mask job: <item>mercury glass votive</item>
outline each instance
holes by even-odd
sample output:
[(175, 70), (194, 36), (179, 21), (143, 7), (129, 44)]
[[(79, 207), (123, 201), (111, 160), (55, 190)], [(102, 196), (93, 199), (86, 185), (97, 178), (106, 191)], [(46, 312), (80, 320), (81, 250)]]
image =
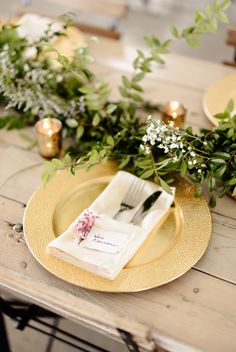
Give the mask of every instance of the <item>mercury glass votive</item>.
[(180, 127), (181, 129), (184, 125), (186, 113), (187, 110), (185, 108), (181, 103), (175, 100), (171, 100), (173, 101), (170, 101), (165, 105), (163, 110), (162, 121), (167, 124), (171, 121), (173, 121), (175, 127)]
[(37, 135), (38, 147), (40, 155), (48, 159), (58, 156), (61, 150), (61, 136), (62, 124), (60, 120), (53, 118), (48, 117), (38, 121), (35, 125), (36, 135)]

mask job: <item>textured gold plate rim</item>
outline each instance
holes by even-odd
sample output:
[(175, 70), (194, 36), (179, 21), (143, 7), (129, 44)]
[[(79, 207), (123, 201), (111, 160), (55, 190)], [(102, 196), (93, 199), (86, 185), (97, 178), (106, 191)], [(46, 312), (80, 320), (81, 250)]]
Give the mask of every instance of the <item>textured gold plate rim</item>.
[(211, 215), (206, 201), (202, 198), (194, 198), (194, 187), (184, 181), (180, 181), (177, 185), (176, 199), (181, 209), (183, 216), (183, 228), (180, 239), (175, 245), (172, 251), (166, 255), (162, 256), (155, 261), (140, 266), (123, 269), (116, 279), (112, 281), (101, 278), (91, 273), (85, 271), (50, 255), (46, 254), (45, 248), (47, 244), (55, 235), (53, 231), (52, 224), (55, 209), (62, 196), (74, 187), (78, 186), (78, 182), (84, 183), (95, 178), (105, 179), (115, 174), (116, 170), (114, 164), (110, 163), (109, 164), (96, 167), (89, 172), (82, 170), (78, 171), (75, 176), (70, 175), (67, 171), (63, 171), (57, 174), (55, 178), (45, 187), (40, 187), (32, 196), (26, 208), (24, 216), (24, 229), (26, 242), (32, 254), (35, 258), (43, 267), (56, 276), (68, 282), (87, 289), (105, 292), (134, 292), (141, 291), (156, 287), (174, 280), (179, 277), (191, 268), (200, 258), (204, 253), (208, 245), (211, 236), (212, 226)]
[[(215, 112), (211, 112), (211, 108), (209, 108), (209, 98), (211, 104), (211, 99), (213, 99), (212, 95), (212, 91), (220, 85), (223, 92), (223, 94), (225, 94), (224, 87), (224, 85), (228, 83), (232, 80), (232, 82), (236, 82), (236, 73), (232, 72), (224, 76), (216, 81), (208, 87), (203, 97), (202, 102), (203, 110), (205, 114), (208, 119), (214, 126), (218, 126), (218, 122), (216, 118), (213, 116), (217, 113), (219, 113), (223, 112), (226, 107), (227, 103), (223, 104), (221, 108), (219, 110), (221, 111)], [(219, 95), (219, 94), (213, 98), (218, 101)], [(213, 95), (215, 95), (214, 92)]]

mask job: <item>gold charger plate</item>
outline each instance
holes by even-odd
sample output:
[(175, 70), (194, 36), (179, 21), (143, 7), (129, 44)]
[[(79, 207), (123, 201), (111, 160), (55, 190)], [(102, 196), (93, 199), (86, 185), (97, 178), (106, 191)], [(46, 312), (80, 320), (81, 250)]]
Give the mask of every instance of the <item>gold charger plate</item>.
[(232, 73), (227, 75), (215, 82), (209, 87), (204, 95), (203, 100), (203, 108), (205, 113), (207, 117), (213, 125), (217, 126), (219, 121), (213, 116), (224, 111), (230, 99), (233, 99), (236, 107), (236, 73)]
[(63, 261), (46, 253), (46, 246), (56, 236), (63, 232), (84, 208), (88, 207), (92, 202), (106, 186), (116, 171), (114, 164), (110, 163), (104, 166), (100, 165), (87, 172), (83, 170), (78, 171), (74, 177), (67, 171), (63, 171), (57, 174), (53, 180), (45, 187), (39, 188), (32, 196), (26, 208), (24, 219), (24, 226), (25, 238), (29, 248), (36, 260), (51, 273), (64, 280), (87, 289), (111, 292), (128, 292), (146, 290), (169, 282), (182, 275), (196, 263), (206, 250), (211, 236), (212, 224), (210, 212), (206, 201), (202, 198), (194, 198), (194, 187), (182, 180), (176, 184), (177, 190), (174, 207), (170, 209), (168, 216), (159, 227), (153, 230), (136, 254), (113, 281), (102, 278)]

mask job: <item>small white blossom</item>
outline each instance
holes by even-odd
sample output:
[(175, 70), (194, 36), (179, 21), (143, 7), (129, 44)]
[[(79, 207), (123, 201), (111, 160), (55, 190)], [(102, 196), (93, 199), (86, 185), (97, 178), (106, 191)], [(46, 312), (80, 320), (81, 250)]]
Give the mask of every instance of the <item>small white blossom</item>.
[(3, 45), (3, 50), (8, 51), (9, 47), (9, 43), (8, 45), (7, 43)]
[(148, 135), (144, 135), (142, 139), (143, 142), (146, 143), (148, 139), (147, 136)]
[(195, 158), (193, 161), (194, 166), (196, 163), (197, 165), (197, 160)]
[(172, 123), (168, 125), (164, 124), (159, 120), (155, 120), (148, 116), (147, 121), (147, 126), (146, 133), (142, 139), (143, 143), (148, 146), (155, 146), (160, 149), (162, 149), (165, 154), (170, 153), (171, 156), (174, 156), (176, 151), (180, 152), (185, 153), (185, 132), (182, 130), (176, 129)]
[(57, 75), (56, 77), (56, 81), (59, 83), (63, 81), (63, 76), (61, 75)]
[(196, 156), (196, 153), (193, 151), (191, 151), (190, 154), (193, 158), (194, 157)]
[(28, 47), (24, 52), (24, 57), (27, 59), (33, 58), (35, 57), (37, 53), (37, 49), (34, 47)]
[(25, 72), (29, 71), (30, 68), (28, 64), (26, 62), (23, 66)]
[(169, 149), (166, 145), (164, 148), (164, 153), (168, 153), (169, 151)]

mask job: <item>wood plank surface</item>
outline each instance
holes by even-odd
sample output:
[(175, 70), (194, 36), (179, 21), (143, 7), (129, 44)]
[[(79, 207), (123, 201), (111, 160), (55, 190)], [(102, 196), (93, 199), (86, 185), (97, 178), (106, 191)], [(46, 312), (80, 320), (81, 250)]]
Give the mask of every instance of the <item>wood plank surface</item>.
[[(64, 282), (54, 277), (39, 265), (30, 254), (27, 248), (14, 233), (12, 226), (3, 220), (0, 226), (2, 244), (0, 262), (0, 269), (1, 285), (15, 290), (26, 296), (75, 321), (84, 321), (96, 324), (108, 325), (114, 327), (119, 327), (134, 333), (139, 340), (156, 338), (167, 335), (172, 340), (176, 339), (182, 341), (186, 344), (205, 351), (222, 351), (224, 347), (226, 351), (234, 351), (236, 344), (234, 337), (236, 321), (236, 314), (235, 286), (228, 283), (192, 269), (182, 277), (167, 285), (144, 292), (127, 294), (112, 294), (87, 291)], [(15, 214), (22, 212), (21, 204), (17, 203)], [(6, 218), (14, 220), (5, 214)], [(204, 337), (199, 340), (199, 335)]]
[[(173, 282), (161, 287), (144, 292), (127, 294), (113, 294), (88, 291), (64, 282), (49, 273), (36, 262), (25, 244), (23, 233), (14, 231), (13, 224), (22, 223), (24, 207), (33, 192), (40, 184), (43, 160), (38, 154), (36, 149), (29, 151), (25, 140), (21, 138), (18, 131), (7, 132), (0, 130), (0, 237), (1, 242), (0, 255), (0, 285), (24, 296), (74, 321), (80, 321), (111, 336), (117, 337), (117, 326), (132, 333), (140, 344), (147, 350), (152, 351), (155, 344), (170, 351), (178, 352), (203, 351), (209, 352), (236, 351), (235, 333), (236, 329), (236, 274), (235, 270), (236, 222), (235, 201), (227, 197), (218, 201), (216, 208), (212, 211), (213, 233), (209, 246), (204, 256), (189, 272)], [(146, 97), (155, 102), (165, 102), (174, 98), (184, 103), (188, 109), (187, 122), (197, 128), (211, 126), (203, 113), (201, 104), (203, 92), (209, 84), (231, 70), (216, 64), (208, 63), (175, 55), (168, 56), (166, 68), (160, 68), (146, 79), (144, 83)], [(117, 90), (122, 72), (130, 72), (130, 66), (134, 53), (125, 48), (109, 48), (109, 54), (105, 58), (100, 46), (93, 48), (98, 57), (98, 63), (93, 69), (112, 84), (114, 100), (118, 97)], [(27, 129), (26, 133), (33, 138), (32, 129)]]
[[(199, 321), (195, 319), (196, 311), (200, 317), (202, 327), (208, 328), (208, 319), (215, 320), (215, 326), (212, 322), (208, 335), (213, 334), (209, 341), (210, 347), (214, 340), (222, 320), (219, 309), (223, 309), (228, 321), (230, 321), (230, 312), (234, 312), (232, 304), (235, 293), (235, 286), (208, 276), (192, 269), (190, 274), (186, 274), (180, 279), (171, 284), (163, 286), (167, 288), (171, 285), (171, 290), (160, 295), (161, 288), (150, 291), (155, 292), (151, 297), (149, 292), (126, 295), (112, 295), (89, 292), (79, 289), (82, 299), (89, 297), (89, 301), (110, 309), (114, 312), (113, 304), (116, 308), (114, 313), (124, 312), (130, 317), (142, 323), (149, 328), (148, 332), (145, 330), (148, 335), (157, 329), (158, 332), (162, 325), (159, 319), (155, 322), (156, 311), (160, 317), (160, 305), (161, 303), (163, 317), (169, 314), (168, 327), (167, 331), (163, 326), (163, 332), (168, 331), (171, 341), (178, 338), (186, 344), (194, 341), (193, 346), (197, 347), (197, 336), (194, 337), (194, 332)], [(17, 291), (23, 293), (33, 299), (37, 298), (38, 302), (45, 303), (50, 307), (54, 304), (54, 308), (61, 312), (62, 306), (56, 308), (55, 297), (69, 291), (70, 294), (78, 296), (78, 289), (55, 278), (44, 270), (33, 258), (19, 236), (12, 231), (12, 224), (19, 222), (24, 209), (21, 203), (1, 197), (0, 207), (1, 220), (6, 224), (1, 226), (1, 234), (5, 239), (4, 244), (1, 249), (3, 254), (0, 259), (0, 267), (4, 268), (5, 277), (2, 272), (0, 276), (6, 287), (14, 286)], [(219, 277), (226, 275), (229, 281), (235, 280), (234, 272), (235, 262), (232, 255), (228, 257), (227, 246), (231, 252), (230, 247), (234, 239), (232, 229), (236, 221), (222, 222), (213, 216), (214, 229), (211, 244), (204, 257), (205, 264), (197, 264), (196, 268)], [(192, 327), (188, 329), (191, 339), (184, 338), (176, 328), (175, 324), (180, 320)], [(74, 302), (69, 311), (68, 302), (62, 314), (75, 321)], [(213, 286), (218, 294), (218, 301), (212, 301), (208, 295)], [(199, 292), (202, 287), (204, 294), (201, 300), (194, 303), (195, 307), (192, 307), (192, 301)], [(228, 312), (224, 308), (225, 293), (221, 295), (221, 290), (226, 291), (229, 286), (228, 299)], [(223, 241), (221, 237), (222, 229), (228, 234), (229, 242)], [(218, 253), (222, 256), (220, 264), (218, 259), (214, 254), (214, 249), (218, 245)], [(125, 328), (122, 322), (124, 317), (115, 321), (121, 328)], [(8, 282), (6, 277), (18, 276), (13, 285), (12, 279)], [(189, 323), (188, 315), (192, 308), (194, 313)], [(126, 298), (118, 303), (116, 296)], [(222, 274), (221, 261), (226, 263)], [(186, 316), (183, 315), (183, 309), (182, 305), (187, 309)], [(53, 287), (60, 288), (60, 292), (53, 291)], [(129, 329), (134, 329), (133, 325), (128, 321)], [(213, 306), (209, 305), (209, 301), (205, 302), (207, 296)], [(191, 289), (186, 290), (186, 285), (190, 285)], [(173, 330), (169, 325), (172, 320)], [(172, 312), (171, 304), (175, 307)], [(42, 284), (46, 286), (42, 291)], [(183, 279), (188, 276), (192, 279)], [(206, 321), (202, 318), (207, 315)], [(137, 337), (144, 338), (138, 335), (136, 330)], [(33, 178), (38, 177), (35, 173)], [(186, 308), (187, 302), (190, 307)], [(21, 178), (25, 180), (25, 175)], [(32, 294), (37, 291), (37, 295)], [(185, 294), (180, 295), (180, 291)], [(220, 267), (221, 271), (217, 272)]]

